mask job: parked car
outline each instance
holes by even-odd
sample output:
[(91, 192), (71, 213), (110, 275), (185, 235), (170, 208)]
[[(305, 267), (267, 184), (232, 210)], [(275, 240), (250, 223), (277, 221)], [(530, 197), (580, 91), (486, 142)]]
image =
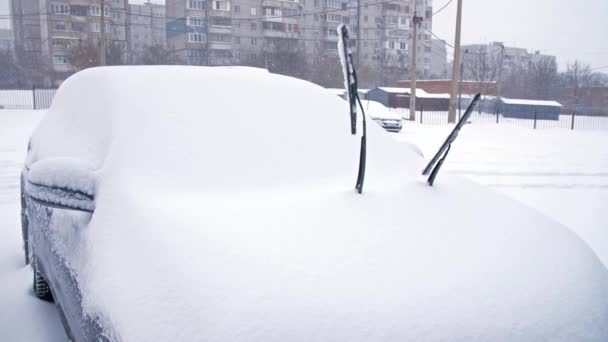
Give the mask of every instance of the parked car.
[(363, 107), (366, 108), (366, 114), (383, 128), (390, 132), (400, 132), (402, 128), (403, 121), (403, 117), (396, 112), (389, 109), (380, 103), (379, 102), (367, 100), (368, 101), (363, 101)]
[(410, 145), (397, 142), (375, 125), (368, 125), (366, 182), (362, 195), (353, 190), (359, 164), (360, 138), (352, 135), (348, 108), (344, 101), (312, 83), (256, 69), (235, 67), (98, 67), (77, 73), (62, 84), (50, 108), (32, 135), (22, 175), (23, 234), (27, 260), (33, 268), (33, 292), (42, 299), (55, 301), (71, 341), (471, 341), (608, 341), (608, 272), (587, 245), (566, 228), (515, 201), (453, 175), (444, 174), (432, 189), (419, 176), (425, 161)]

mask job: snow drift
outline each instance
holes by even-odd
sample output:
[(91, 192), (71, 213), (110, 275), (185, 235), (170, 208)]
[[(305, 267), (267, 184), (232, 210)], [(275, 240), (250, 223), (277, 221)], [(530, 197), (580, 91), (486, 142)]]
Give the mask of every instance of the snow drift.
[(51, 158), (76, 158), (96, 169), (96, 210), (89, 224), (66, 239), (66, 259), (79, 277), (85, 311), (104, 320), (123, 341), (512, 341), (608, 341), (608, 273), (588, 247), (567, 229), (515, 202), (459, 178), (443, 174), (435, 189), (429, 187), (417, 176), (425, 162), (407, 145), (395, 142), (379, 127), (368, 125), (368, 165), (365, 194), (359, 195), (353, 190), (358, 162), (359, 138), (351, 136), (345, 101), (310, 83), (249, 68), (158, 67), (111, 67), (85, 70), (64, 82), (51, 109), (33, 135), (30, 163)]

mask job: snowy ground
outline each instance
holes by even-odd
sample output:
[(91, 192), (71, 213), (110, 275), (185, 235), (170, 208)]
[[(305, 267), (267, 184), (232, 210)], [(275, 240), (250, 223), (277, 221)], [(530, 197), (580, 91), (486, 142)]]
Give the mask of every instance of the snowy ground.
[(31, 290), (32, 274), (30, 268), (24, 266), (24, 260), (21, 245), (21, 239), (19, 211), (19, 172), (23, 161), (28, 138), (31, 131), (42, 115), (31, 111), (16, 111), (0, 110), (0, 341), (17, 341), (44, 342), (66, 341), (66, 337), (59, 317), (53, 304), (45, 303), (35, 298)]
[[(608, 266), (608, 216), (605, 212), (608, 200), (608, 133), (572, 131), (562, 129), (534, 130), (506, 125), (482, 125), (472, 124), (464, 127), (454, 145), (444, 166), (444, 171), (457, 173), (494, 189), (526, 204), (567, 226), (585, 240), (602, 260)], [(393, 135), (398, 139), (413, 142), (423, 150), (426, 158), (430, 158), (445, 139), (452, 127), (447, 125), (439, 126), (414, 124), (408, 122), (401, 133)], [(439, 187), (442, 179), (440, 174), (437, 181)]]
[[(445, 165), (444, 171), (455, 172), (495, 189), (535, 208), (569, 227), (583, 238), (595, 251), (604, 263), (608, 264), (608, 217), (602, 215), (608, 201), (608, 135), (604, 132), (582, 132), (559, 129), (534, 131), (529, 129), (504, 125), (468, 125), (463, 129)], [(31, 271), (23, 265), (19, 220), (18, 175), (23, 159), (28, 135), (42, 114), (29, 111), (0, 110), (0, 304), (0, 341), (62, 341), (66, 340), (60, 320), (53, 305), (38, 301), (31, 293)], [(431, 156), (450, 130), (450, 126), (423, 125), (407, 123), (402, 133), (394, 135), (398, 139), (412, 141), (421, 147), (427, 157)], [(441, 174), (436, 184), (441, 187)]]

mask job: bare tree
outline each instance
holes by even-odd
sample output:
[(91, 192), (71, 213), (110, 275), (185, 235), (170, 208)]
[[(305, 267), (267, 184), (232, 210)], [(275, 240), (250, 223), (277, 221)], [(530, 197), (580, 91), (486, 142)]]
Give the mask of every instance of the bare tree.
[(534, 98), (544, 100), (552, 98), (555, 98), (555, 90), (558, 78), (557, 65), (555, 58), (547, 56), (542, 56), (535, 58), (533, 57), (528, 66), (527, 72), (522, 75), (527, 75), (529, 87)]

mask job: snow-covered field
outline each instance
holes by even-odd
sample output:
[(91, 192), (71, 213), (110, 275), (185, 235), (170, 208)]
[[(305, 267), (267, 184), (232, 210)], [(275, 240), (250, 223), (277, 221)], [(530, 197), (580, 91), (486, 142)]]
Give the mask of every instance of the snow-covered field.
[(22, 165), (29, 136), (33, 128), (42, 116), (42, 112), (0, 110), (0, 341), (56, 342), (67, 340), (61, 322), (54, 305), (43, 302), (35, 298), (31, 290), (32, 278), (31, 268), (25, 266), (22, 249), (19, 212), (19, 173)]
[[(608, 199), (608, 134), (604, 132), (582, 132), (563, 130), (533, 130), (505, 125), (468, 125), (463, 129), (442, 171), (457, 173), (480, 183), (485, 184), (532, 207), (564, 224), (581, 236), (593, 249), (604, 263), (608, 266), (608, 216), (603, 215)], [(19, 223), (18, 176), (30, 132), (41, 116), (42, 112), (0, 110), (0, 341), (65, 341), (65, 336), (61, 323), (53, 305), (38, 301), (31, 293), (31, 271), (24, 267)], [(393, 135), (398, 139), (414, 142), (421, 147), (426, 157), (431, 156), (450, 130), (451, 126), (431, 126), (408, 123), (401, 134)], [(440, 187), (442, 182), (440, 173), (436, 186)]]
[[(553, 130), (534, 130), (506, 125), (482, 125), (472, 124), (465, 126), (454, 144), (443, 170), (459, 174), (514, 198), (567, 226), (587, 242), (607, 266), (608, 262), (608, 216), (606, 212), (608, 204), (608, 132), (586, 132), (557, 129)], [(446, 138), (453, 126), (423, 125), (407, 122), (402, 133), (393, 135), (398, 139), (415, 143), (423, 150), (426, 158), (430, 158)], [(436, 182), (441, 186), (441, 174)]]

